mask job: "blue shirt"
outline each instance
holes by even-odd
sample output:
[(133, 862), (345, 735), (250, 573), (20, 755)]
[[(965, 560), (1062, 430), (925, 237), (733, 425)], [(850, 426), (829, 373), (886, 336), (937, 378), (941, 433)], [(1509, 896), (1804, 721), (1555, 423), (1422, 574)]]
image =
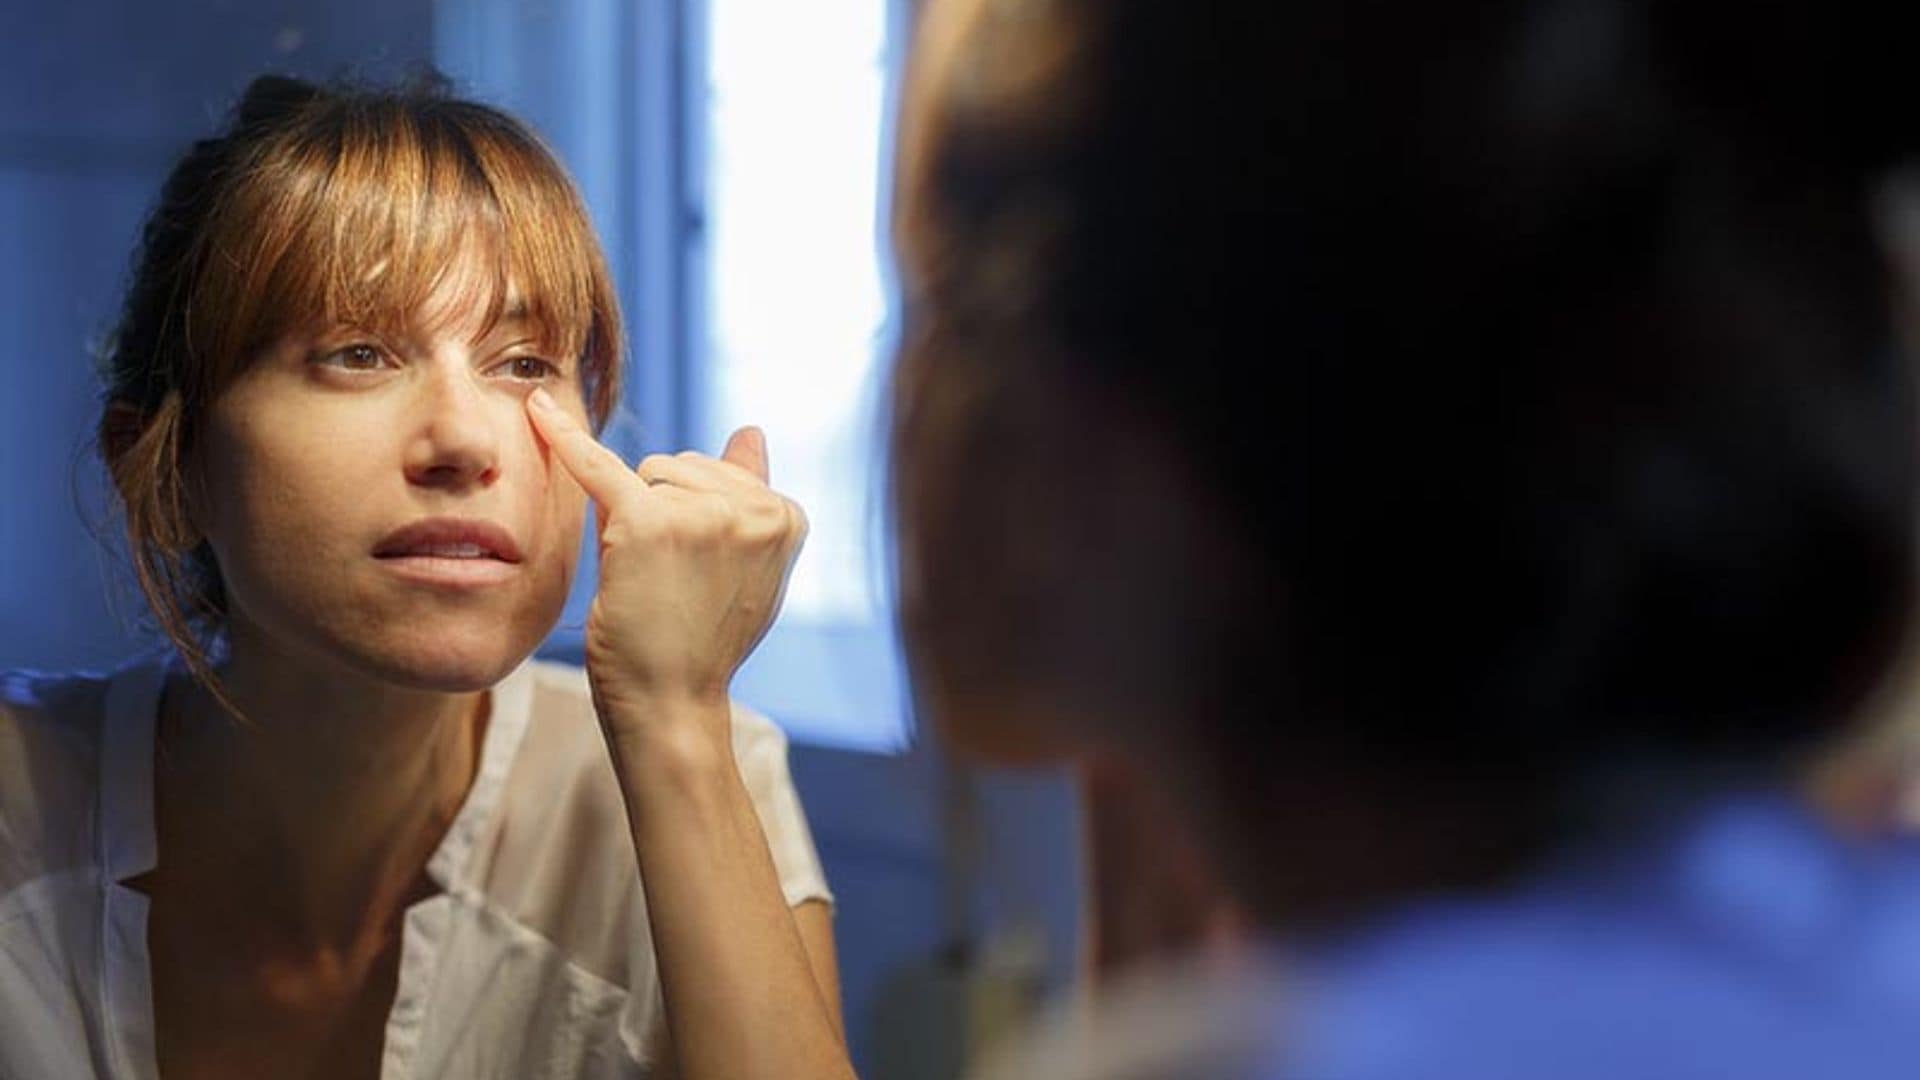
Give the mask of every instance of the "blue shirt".
[(1920, 1078), (1920, 843), (1844, 839), (1783, 796), (1742, 796), (1715, 801), (1654, 841), (1562, 863), (1501, 898), (1415, 905), (1311, 956), (1276, 1058), (1267, 1075), (1303, 1080), (1506, 1080), (1580, 1080)]

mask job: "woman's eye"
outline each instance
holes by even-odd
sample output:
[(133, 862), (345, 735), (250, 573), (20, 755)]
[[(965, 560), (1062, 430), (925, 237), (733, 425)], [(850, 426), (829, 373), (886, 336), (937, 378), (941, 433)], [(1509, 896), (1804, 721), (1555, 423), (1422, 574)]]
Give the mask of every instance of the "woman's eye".
[(385, 363), (385, 356), (377, 346), (362, 343), (347, 346), (333, 351), (321, 357), (319, 362), (325, 365), (348, 371), (372, 371), (380, 369)]
[(533, 381), (550, 379), (559, 374), (559, 369), (554, 363), (536, 356), (527, 355), (509, 358), (501, 363), (499, 370), (513, 379)]

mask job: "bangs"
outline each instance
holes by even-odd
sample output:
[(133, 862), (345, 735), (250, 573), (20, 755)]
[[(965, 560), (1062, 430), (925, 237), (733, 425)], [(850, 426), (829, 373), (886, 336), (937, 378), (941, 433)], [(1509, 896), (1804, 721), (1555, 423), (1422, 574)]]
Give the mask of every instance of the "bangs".
[[(308, 326), (349, 325), (395, 335), (417, 319), (439, 290), (454, 287), (452, 316), (480, 312), (489, 333), (508, 314), (523, 319), (544, 349), (576, 361), (594, 423), (603, 422), (617, 393), (619, 318), (611, 283), (584, 207), (559, 164), (523, 126), (490, 108), (459, 101), (388, 99), (321, 102), (258, 148), (217, 216), (189, 324), (209, 398), (240, 372), (255, 352), (285, 333)], [(479, 266), (471, 281), (450, 279)]]

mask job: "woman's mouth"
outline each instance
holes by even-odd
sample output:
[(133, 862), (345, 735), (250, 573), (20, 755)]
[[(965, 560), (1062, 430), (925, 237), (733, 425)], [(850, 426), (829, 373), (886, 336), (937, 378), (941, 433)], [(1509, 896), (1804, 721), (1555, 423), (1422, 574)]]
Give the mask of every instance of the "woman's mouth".
[(379, 557), (380, 564), (396, 576), (417, 584), (458, 589), (484, 587), (505, 583), (520, 573), (520, 565), (486, 555), (403, 554)]
[(523, 557), (510, 532), (491, 522), (472, 519), (437, 518), (420, 520), (394, 531), (376, 545), (372, 554), (397, 575), (422, 584), (458, 588), (476, 587), (501, 583), (516, 575)]
[(498, 558), (491, 551), (477, 544), (463, 543), (459, 544), (428, 544), (415, 546), (403, 551), (391, 552), (381, 557), (425, 557), (459, 559), (486, 558)]

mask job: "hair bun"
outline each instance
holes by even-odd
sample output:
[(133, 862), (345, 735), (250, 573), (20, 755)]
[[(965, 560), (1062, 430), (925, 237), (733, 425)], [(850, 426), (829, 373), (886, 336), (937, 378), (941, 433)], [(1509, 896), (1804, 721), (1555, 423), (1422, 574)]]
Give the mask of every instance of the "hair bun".
[(320, 93), (319, 87), (314, 84), (294, 77), (270, 74), (257, 77), (248, 85), (236, 107), (238, 126), (248, 127), (269, 123), (283, 118), (314, 100)]

